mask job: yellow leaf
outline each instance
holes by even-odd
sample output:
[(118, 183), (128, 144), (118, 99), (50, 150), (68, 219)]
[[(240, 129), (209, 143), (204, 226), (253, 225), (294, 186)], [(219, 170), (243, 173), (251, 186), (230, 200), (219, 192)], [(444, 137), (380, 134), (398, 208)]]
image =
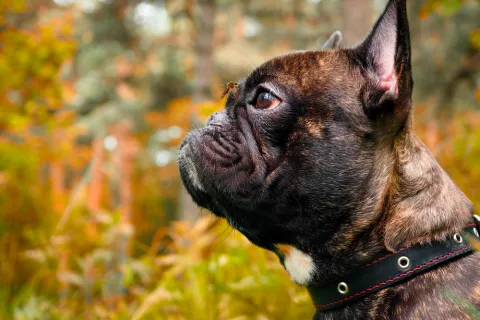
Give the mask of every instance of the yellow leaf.
[(480, 50), (480, 29), (479, 29), (472, 31), (470, 35), (470, 41), (472, 45), (475, 49)]
[(209, 118), (212, 113), (213, 115), (213, 113), (221, 110), (224, 109), (227, 97), (224, 97), (223, 99), (215, 101), (204, 102), (204, 103), (199, 104), (198, 109), (198, 114), (201, 119), (205, 120)]
[(7, 5), (8, 9), (15, 13), (20, 13), (26, 10), (26, 5), (25, 0), (16, 0), (14, 1), (10, 1)]

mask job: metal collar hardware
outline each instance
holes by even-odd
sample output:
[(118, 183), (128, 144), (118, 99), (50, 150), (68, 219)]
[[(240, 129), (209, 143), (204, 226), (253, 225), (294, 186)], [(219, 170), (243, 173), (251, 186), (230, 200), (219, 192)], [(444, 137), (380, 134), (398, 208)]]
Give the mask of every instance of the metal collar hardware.
[(360, 298), (395, 284), (400, 281), (413, 277), (420, 273), (451, 260), (469, 254), (473, 252), (469, 239), (479, 237), (477, 221), (463, 228), (461, 233), (456, 233), (444, 241), (434, 241), (427, 244), (405, 247), (393, 252), (383, 252), (371, 262), (359, 268), (354, 272), (336, 281), (326, 284), (309, 286), (308, 289), (316, 308), (321, 311), (336, 308), (347, 304)]

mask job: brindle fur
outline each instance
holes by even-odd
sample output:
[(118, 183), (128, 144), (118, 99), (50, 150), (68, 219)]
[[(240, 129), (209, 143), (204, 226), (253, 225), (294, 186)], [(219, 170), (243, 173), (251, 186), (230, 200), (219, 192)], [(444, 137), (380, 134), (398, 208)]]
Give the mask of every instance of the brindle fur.
[[(276, 252), (283, 261), (291, 246), (312, 257), (315, 267), (311, 283), (331, 281), (369, 261), (381, 250), (393, 250), (405, 245), (422, 243), (445, 238), (471, 222), (473, 210), (470, 202), (451, 180), (412, 130), (412, 80), (408, 26), (405, 0), (392, 0), (367, 40), (357, 48), (296, 52), (272, 59), (253, 71), (245, 80), (238, 82), (237, 90), (228, 97), (225, 110), (212, 116), (206, 127), (192, 132), (184, 141), (180, 150), (180, 173), (187, 189), (197, 203), (224, 218), (257, 245)], [(463, 319), (474, 318), (471, 312), (480, 306), (480, 255), (473, 255), (450, 262), (395, 286), (383, 290), (341, 308), (316, 313), (315, 319)], [(396, 24), (395, 77), (398, 88), (387, 92), (380, 87), (374, 73), (378, 71), (379, 42), (376, 36), (385, 34)], [(273, 92), (282, 102), (271, 110), (255, 110), (253, 100), (262, 86)]]

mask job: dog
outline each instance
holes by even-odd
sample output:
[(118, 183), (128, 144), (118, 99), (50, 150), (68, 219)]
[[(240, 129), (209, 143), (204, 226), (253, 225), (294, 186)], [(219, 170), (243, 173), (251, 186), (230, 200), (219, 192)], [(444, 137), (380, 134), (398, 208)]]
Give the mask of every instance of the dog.
[[(224, 218), (256, 245), (276, 253), (293, 281), (309, 288), (335, 282), (351, 273), (363, 270), (359, 277), (378, 277), (367, 270), (367, 266), (375, 267), (409, 250), (431, 250), (429, 246), (448, 246), (453, 234), (456, 242), (461, 243), (460, 231), (472, 223), (473, 206), (442, 169), (428, 150), (412, 130), (412, 95), (413, 85), (409, 28), (405, 0), (389, 0), (385, 10), (365, 40), (353, 49), (338, 48), (340, 33), (335, 33), (322, 50), (295, 52), (274, 58), (257, 68), (229, 92), (225, 109), (212, 115), (204, 128), (191, 132), (181, 144), (179, 152), (179, 169), (185, 187), (197, 204)], [(360, 292), (331, 303), (332, 308), (318, 308), (313, 319), (473, 319), (480, 304), (480, 254), (466, 252), (462, 247), (413, 268), (408, 260), (397, 262), (400, 268), (411, 269)], [(348, 283), (340, 282), (336, 294), (348, 294)], [(422, 251), (416, 251), (421, 258), (427, 254)], [(423, 267), (438, 264), (426, 271)]]

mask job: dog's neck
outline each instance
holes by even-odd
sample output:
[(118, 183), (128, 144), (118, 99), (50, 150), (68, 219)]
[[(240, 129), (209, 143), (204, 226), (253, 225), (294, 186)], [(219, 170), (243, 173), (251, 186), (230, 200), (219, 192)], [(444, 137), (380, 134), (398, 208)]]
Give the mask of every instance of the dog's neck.
[(473, 210), (472, 204), (456, 186), (439, 165), (427, 148), (412, 131), (406, 129), (392, 142), (386, 143), (377, 150), (373, 173), (368, 190), (371, 190), (351, 215), (349, 222), (341, 226), (326, 245), (318, 245), (321, 241), (310, 244), (311, 252), (304, 252), (292, 247), (281, 247), (284, 257), (284, 265), (294, 282), (305, 285), (330, 281), (348, 272), (361, 265), (369, 262), (374, 255), (383, 250), (395, 250), (402, 246), (426, 242), (436, 239), (442, 239), (461, 229), (471, 221)]
[(460, 230), (467, 224), (472, 223), (473, 208), (472, 204), (440, 166), (424, 144), (412, 132), (408, 131), (397, 138), (395, 145), (395, 163), (391, 186), (389, 191), (384, 234), (385, 246), (391, 251), (402, 245), (408, 245), (418, 243), (423, 243), (433, 240), (440, 240)]

